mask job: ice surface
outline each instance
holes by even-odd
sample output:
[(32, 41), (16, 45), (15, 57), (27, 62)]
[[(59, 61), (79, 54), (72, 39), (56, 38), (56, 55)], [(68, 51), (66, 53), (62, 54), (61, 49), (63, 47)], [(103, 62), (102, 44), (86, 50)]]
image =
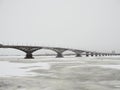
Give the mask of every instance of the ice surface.
[(37, 75), (37, 74), (33, 72), (29, 72), (32, 70), (37, 69), (49, 69), (50, 67), (50, 65), (46, 63), (40, 63), (42, 62), (36, 63), (14, 63), (6, 61), (0, 61), (0, 77), (13, 76), (32, 76)]
[[(101, 68), (118, 69), (119, 71), (120, 67), (120, 57), (111, 57), (107, 58), (109, 57), (102, 58), (104, 57), (98, 58), (100, 57), (95, 58), (87, 57), (89, 58), (82, 57), (80, 58), (51, 58), (39, 59), (35, 59), (27, 60), (23, 59), (17, 60), (19, 59), (15, 59), (14, 58), (15, 62), (10, 62), (10, 59), (0, 59), (1, 60), (0, 63), (0, 77), (4, 77), (17, 76), (36, 76), (41, 74), (41, 75), (45, 73), (38, 73), (40, 74), (33, 72), (31, 71), (33, 70), (40, 69), (44, 70), (48, 70), (52, 71), (51, 70), (52, 65), (59, 65), (64, 66), (65, 64), (65, 68), (72, 68), (89, 67), (97, 67)], [(3, 61), (4, 60), (6, 61)], [(31, 62), (33, 63), (30, 63)]]

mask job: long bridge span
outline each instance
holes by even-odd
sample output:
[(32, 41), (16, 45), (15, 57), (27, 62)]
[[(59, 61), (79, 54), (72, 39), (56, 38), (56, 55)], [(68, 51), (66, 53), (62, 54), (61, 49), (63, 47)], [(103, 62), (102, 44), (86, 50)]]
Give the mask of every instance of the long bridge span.
[(32, 46), (18, 45), (6, 45), (0, 44), (0, 48), (11, 48), (16, 49), (22, 51), (26, 53), (25, 59), (30, 59), (34, 58), (32, 54), (34, 52), (41, 49), (46, 49), (51, 50), (55, 52), (56, 52), (57, 55), (56, 56), (57, 58), (61, 58), (64, 57), (63, 54), (63, 52), (67, 51), (71, 51), (75, 53), (76, 57), (81, 57), (83, 53), (86, 55), (87, 58), (89, 55), (94, 56), (103, 56), (116, 55), (120, 55), (120, 54), (107, 53), (103, 52), (88, 51), (84, 50), (73, 49), (67, 48), (54, 47), (50, 47), (38, 46)]

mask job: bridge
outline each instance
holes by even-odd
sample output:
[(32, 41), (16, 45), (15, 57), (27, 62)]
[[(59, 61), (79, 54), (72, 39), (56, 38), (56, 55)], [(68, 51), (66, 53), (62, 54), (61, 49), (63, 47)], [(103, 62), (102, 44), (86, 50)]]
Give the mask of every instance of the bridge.
[(46, 49), (54, 51), (57, 55), (56, 56), (57, 58), (61, 58), (64, 57), (63, 54), (63, 52), (67, 51), (71, 51), (75, 53), (76, 57), (82, 57), (83, 53), (87, 56), (85, 57), (92, 56), (105, 56), (116, 55), (120, 55), (120, 54), (107, 53), (101, 52), (90, 51), (82, 50), (75, 49), (65, 48), (55, 47), (51, 47), (37, 46), (32, 46), (18, 45), (6, 45), (0, 44), (0, 48), (11, 48), (16, 49), (22, 51), (26, 53), (25, 59), (33, 59), (34, 58), (32, 53), (38, 50), (42, 49)]

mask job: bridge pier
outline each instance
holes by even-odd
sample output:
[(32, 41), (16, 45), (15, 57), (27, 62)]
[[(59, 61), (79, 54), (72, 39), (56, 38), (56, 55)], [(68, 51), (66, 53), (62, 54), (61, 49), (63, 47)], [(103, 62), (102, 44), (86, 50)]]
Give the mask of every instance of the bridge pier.
[(98, 55), (96, 52), (95, 56), (97, 57)]
[(98, 55), (101, 56), (101, 54)]
[(33, 57), (32, 53), (26, 53), (26, 55), (25, 59), (33, 59)]
[(76, 54), (76, 57), (82, 57), (81, 54)]
[(56, 59), (57, 58), (63, 58), (63, 57), (62, 53), (57, 53)]
[(95, 54), (91, 53), (91, 57), (95, 56), (93, 55)]
[(86, 53), (86, 57), (89, 57), (89, 53)]

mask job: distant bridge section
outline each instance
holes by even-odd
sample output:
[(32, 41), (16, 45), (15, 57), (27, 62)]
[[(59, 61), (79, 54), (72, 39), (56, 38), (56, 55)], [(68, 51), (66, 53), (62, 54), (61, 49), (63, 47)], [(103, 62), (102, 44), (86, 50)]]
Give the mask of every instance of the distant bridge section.
[(64, 57), (63, 54), (63, 52), (68, 51), (66, 50), (74, 52), (76, 56), (76, 57), (80, 57), (84, 54), (83, 53), (87, 56), (85, 57), (92, 56), (105, 56), (116, 55), (120, 55), (120, 54), (107, 53), (90, 51), (82, 50), (75, 49), (65, 48), (55, 47), (51, 47), (37, 46), (31, 46), (17, 45), (6, 45), (0, 44), (0, 48), (11, 48), (16, 49), (22, 51), (26, 53), (26, 55), (25, 59), (30, 59), (34, 58), (32, 54), (34, 52), (41, 49), (46, 49), (51, 50), (55, 52), (56, 52), (57, 55), (56, 56), (57, 58), (61, 58)]

